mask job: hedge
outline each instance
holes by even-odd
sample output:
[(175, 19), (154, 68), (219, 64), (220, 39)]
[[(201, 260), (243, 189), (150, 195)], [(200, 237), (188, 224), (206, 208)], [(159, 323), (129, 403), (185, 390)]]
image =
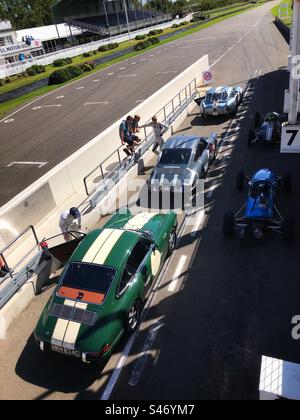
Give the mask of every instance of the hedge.
[(117, 43), (113, 43), (115, 44), (110, 44), (104, 45), (99, 47), (98, 50), (99, 52), (103, 52), (115, 49), (119, 47), (119, 44)]
[(48, 84), (51, 85), (61, 84), (66, 82), (81, 75), (86, 72), (92, 71), (94, 67), (95, 69), (95, 63), (93, 62), (88, 62), (75, 66), (70, 66), (63, 69), (57, 70), (50, 75)]
[(38, 74), (44, 73), (46, 70), (45, 66), (39, 65), (33, 65), (33, 66), (29, 68), (26, 70), (26, 74), (29, 76), (34, 76)]
[(163, 30), (162, 29), (159, 29), (155, 30), (151, 30), (148, 35), (149, 36), (155, 36), (163, 33)]
[(140, 42), (135, 45), (134, 48), (135, 51), (140, 51), (146, 49), (152, 45), (158, 44), (160, 41), (161, 40), (157, 37), (152, 37), (145, 41)]
[(72, 58), (65, 58), (63, 59), (58, 59), (53, 62), (53, 66), (56, 67), (61, 67), (67, 65), (72, 64)]
[(135, 40), (140, 41), (145, 39), (149, 36), (147, 35), (137, 35), (135, 38)]

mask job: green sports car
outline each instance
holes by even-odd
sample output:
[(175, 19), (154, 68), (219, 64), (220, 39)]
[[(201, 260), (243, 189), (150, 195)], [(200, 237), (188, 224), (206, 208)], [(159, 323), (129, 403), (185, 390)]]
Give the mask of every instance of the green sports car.
[[(124, 213), (118, 213), (101, 229), (93, 231), (82, 239), (65, 266), (57, 285), (39, 320), (35, 330), (35, 338), (42, 351), (51, 351), (78, 358), (85, 362), (94, 362), (109, 357), (114, 347), (124, 333), (133, 333), (139, 324), (143, 302), (162, 266), (165, 260), (175, 250), (176, 242), (177, 216), (173, 213), (165, 214), (142, 213), (134, 216), (128, 210)], [(71, 254), (72, 244), (64, 244), (64, 255)]]

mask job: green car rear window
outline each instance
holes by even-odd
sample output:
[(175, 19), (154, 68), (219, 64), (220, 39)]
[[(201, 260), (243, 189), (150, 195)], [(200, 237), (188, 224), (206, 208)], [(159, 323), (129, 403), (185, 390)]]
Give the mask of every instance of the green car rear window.
[(102, 304), (116, 275), (116, 270), (110, 267), (83, 263), (77, 263), (73, 262), (68, 265), (60, 282), (57, 294), (62, 298), (78, 300), (92, 304)]

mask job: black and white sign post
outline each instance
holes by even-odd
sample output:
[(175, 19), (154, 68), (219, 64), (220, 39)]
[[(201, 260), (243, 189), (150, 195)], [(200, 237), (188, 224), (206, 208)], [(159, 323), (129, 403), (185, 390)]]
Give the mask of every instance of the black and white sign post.
[(300, 124), (298, 121), (298, 112), (300, 103), (299, 98), (300, 63), (300, 0), (294, 0), (293, 15), (293, 25), (291, 35), (291, 54), (290, 85), (289, 93), (287, 97), (288, 103), (288, 124), (283, 126), (282, 132), (281, 149), (281, 153), (300, 153)]

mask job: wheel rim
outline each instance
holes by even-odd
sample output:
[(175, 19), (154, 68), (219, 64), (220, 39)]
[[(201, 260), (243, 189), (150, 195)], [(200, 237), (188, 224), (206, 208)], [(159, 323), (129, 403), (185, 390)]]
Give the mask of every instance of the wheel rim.
[(169, 241), (169, 250), (170, 252), (174, 251), (176, 243), (176, 237), (175, 232), (173, 232), (170, 234)]
[(136, 327), (138, 323), (139, 315), (139, 311), (137, 305), (133, 305), (135, 306), (132, 306), (129, 312), (128, 322), (130, 330), (134, 330)]

